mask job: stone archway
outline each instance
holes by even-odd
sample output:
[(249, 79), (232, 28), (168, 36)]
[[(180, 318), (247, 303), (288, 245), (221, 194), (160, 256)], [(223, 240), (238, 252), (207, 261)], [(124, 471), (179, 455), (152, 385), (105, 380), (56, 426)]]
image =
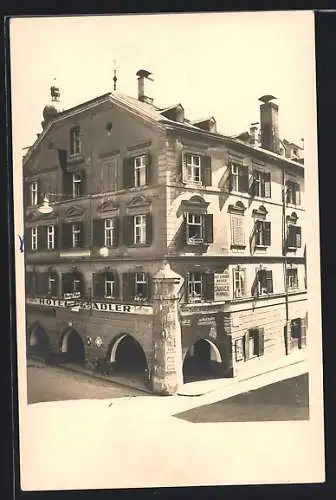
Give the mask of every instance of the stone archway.
[(28, 353), (33, 355), (42, 356), (46, 356), (51, 350), (50, 341), (48, 336), (44, 329), (38, 324), (34, 324), (30, 330), (28, 338)]
[(75, 329), (69, 327), (64, 333), (61, 339), (60, 350), (63, 354), (63, 361), (70, 363), (84, 364), (85, 360), (85, 349), (83, 341), (81, 337)]
[(186, 353), (183, 364), (183, 374), (184, 382), (189, 382), (199, 380), (203, 380), (211, 378), (217, 378), (219, 375), (218, 367), (222, 366), (222, 362), (223, 362), (221, 354), (217, 346), (208, 339), (200, 339), (193, 344)]
[(122, 334), (112, 342), (109, 359), (111, 363), (113, 363), (115, 373), (139, 373), (143, 374), (148, 367), (146, 356), (144, 351), (140, 344), (130, 334)]

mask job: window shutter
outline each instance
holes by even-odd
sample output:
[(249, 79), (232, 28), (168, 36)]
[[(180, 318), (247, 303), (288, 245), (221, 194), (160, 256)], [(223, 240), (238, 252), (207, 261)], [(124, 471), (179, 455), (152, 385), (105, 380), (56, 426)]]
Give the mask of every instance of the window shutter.
[(301, 248), (301, 227), (296, 227), (295, 241), (296, 239), (295, 244), (296, 248)]
[(39, 226), (38, 229), (38, 248), (41, 249), (47, 249), (48, 245), (47, 244), (47, 240), (48, 236), (47, 235), (48, 227), (46, 226)]
[(264, 355), (264, 328), (259, 328), (258, 333), (258, 356), (260, 356)]
[(228, 174), (226, 183), (228, 191), (232, 191), (233, 189), (233, 178), (232, 169), (232, 165), (233, 164), (229, 163), (228, 170)]
[(251, 196), (255, 196), (256, 194), (256, 171), (253, 171), (251, 178), (249, 181), (249, 193)]
[(214, 301), (214, 273), (204, 273), (203, 276), (203, 291), (204, 299), (207, 301)]
[(50, 291), (51, 296), (56, 297), (58, 296), (58, 279), (59, 281), (58, 273), (54, 271), (53, 270), (50, 274), (50, 277), (53, 278), (54, 281), (52, 282), (51, 293)]
[(72, 273), (65, 273), (63, 274), (62, 275), (62, 295), (64, 295), (66, 293), (72, 293)]
[(264, 196), (267, 198), (271, 198), (271, 174), (269, 173), (265, 173), (264, 176)]
[(124, 159), (123, 170), (123, 185), (125, 189), (129, 188), (134, 187), (134, 159), (132, 158), (126, 158)]
[(45, 296), (49, 295), (48, 294), (48, 289), (49, 273), (47, 272), (41, 274), (41, 293)]
[(23, 202), (25, 207), (27, 207), (31, 205), (31, 184), (25, 183), (23, 186)]
[(87, 194), (87, 175), (85, 170), (82, 170), (79, 174), (81, 179), (80, 188), (80, 195), (82, 196)]
[(124, 243), (126, 246), (130, 246), (134, 244), (135, 239), (134, 238), (134, 216), (128, 216), (128, 215), (123, 217), (123, 231)]
[(63, 223), (62, 226), (62, 246), (65, 250), (66, 249), (72, 248), (72, 224), (70, 223)]
[(148, 185), (151, 183), (152, 179), (152, 156), (149, 152), (147, 155), (146, 162), (146, 185)]
[(56, 251), (59, 247), (59, 236), (58, 225), (55, 224), (54, 227), (54, 248)]
[(92, 275), (93, 291), (93, 297), (96, 299), (103, 299), (105, 294), (105, 273), (99, 272), (100, 273), (95, 273)]
[(152, 291), (152, 284), (151, 275), (148, 273), (146, 273), (147, 286), (146, 287), (146, 294), (145, 299), (149, 301), (151, 297)]
[(59, 149), (58, 150), (59, 165), (60, 165), (62, 171), (64, 172), (67, 166), (67, 154), (68, 154), (67, 150)]
[(300, 186), (297, 182), (295, 185), (295, 203), (296, 205), (300, 205), (301, 203), (301, 199)]
[(288, 227), (288, 246), (292, 248), (296, 246), (296, 226), (290, 225)]
[(284, 328), (285, 343), (286, 353), (287, 355), (290, 354), (290, 353), (292, 349), (292, 343), (291, 330), (292, 328), (291, 321), (287, 321), (287, 322)]
[(30, 296), (33, 295), (33, 273), (31, 272), (27, 272), (25, 276), (25, 285), (26, 295)]
[(306, 325), (305, 318), (301, 318), (300, 321), (300, 331), (299, 348), (301, 349), (305, 347), (306, 347)]
[(123, 300), (132, 300), (134, 296), (134, 287), (135, 277), (134, 273), (123, 273)]
[(249, 358), (249, 334), (247, 331), (244, 337), (244, 354), (245, 360), (246, 362)]
[(203, 230), (204, 242), (209, 243), (213, 243), (213, 215), (211, 214), (204, 214), (202, 219), (203, 223)]
[(202, 185), (205, 186), (211, 186), (212, 184), (212, 172), (211, 161), (211, 157), (207, 156), (202, 156), (201, 159), (201, 173)]
[(80, 227), (79, 244), (80, 248), (85, 248), (86, 238), (86, 227), (83, 221), (80, 222)]
[(114, 227), (113, 232), (113, 247), (118, 247), (119, 243), (119, 234), (120, 230), (119, 225), (119, 218), (117, 217), (116, 216), (113, 220)]
[(264, 221), (264, 242), (265, 246), (270, 246), (271, 244), (271, 223), (268, 221)]
[(94, 219), (93, 222), (93, 245), (100, 248), (104, 246), (105, 241), (104, 240), (104, 220), (102, 219)]
[(267, 293), (273, 293), (273, 283), (272, 274), (272, 270), (267, 270), (265, 271), (266, 285)]
[(251, 294), (254, 298), (255, 297), (257, 296), (259, 291), (258, 289), (258, 285), (261, 279), (260, 276), (260, 271), (257, 271), (253, 282), (252, 285), (251, 290)]
[(186, 154), (183, 152), (182, 152), (179, 159), (180, 164), (179, 166), (180, 174), (182, 182), (187, 182), (188, 179), (186, 165)]
[(39, 180), (35, 181), (37, 182), (37, 202), (39, 206), (42, 203), (43, 199), (41, 185), (41, 181)]
[(244, 166), (240, 166), (238, 170), (238, 188), (240, 192), (248, 192), (249, 185), (249, 181), (248, 168)]
[(146, 214), (146, 243), (147, 245), (151, 245), (152, 244), (153, 232), (153, 217), (151, 213), (147, 213), (149, 214)]
[(26, 252), (30, 252), (32, 249), (32, 237), (31, 228), (29, 227), (30, 228), (26, 228), (24, 234), (24, 249)]
[(115, 270), (113, 273), (115, 285), (115, 298), (118, 299), (119, 299), (120, 289), (120, 281), (118, 273)]
[(72, 195), (72, 184), (73, 176), (71, 172), (63, 171), (63, 191), (65, 195)]
[(183, 216), (183, 220), (182, 222), (180, 232), (181, 230), (182, 240), (183, 244), (187, 244), (188, 242), (187, 225), (187, 213), (184, 213)]
[(246, 244), (245, 243), (244, 221), (243, 216), (239, 215), (231, 215), (231, 221), (232, 241), (232, 245), (244, 246)]

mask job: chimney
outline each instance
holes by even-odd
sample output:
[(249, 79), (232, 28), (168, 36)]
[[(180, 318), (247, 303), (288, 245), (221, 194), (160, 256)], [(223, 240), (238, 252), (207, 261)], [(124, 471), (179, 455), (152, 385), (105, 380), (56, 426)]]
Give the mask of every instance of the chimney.
[(141, 69), (135, 74), (138, 78), (138, 100), (142, 102), (147, 102), (145, 103), (152, 104), (153, 102), (153, 98), (148, 97), (145, 92), (145, 80), (153, 81), (153, 79), (149, 77), (151, 76), (149, 75), (153, 74), (146, 70), (142, 69)]
[(250, 129), (250, 144), (253, 146), (258, 146), (259, 142), (259, 123), (257, 122), (255, 122), (251, 124)]
[(275, 97), (271, 95), (266, 95), (259, 98), (262, 103), (260, 106), (260, 117), (261, 139), (261, 147), (275, 153), (279, 153), (280, 145), (278, 123), (278, 106), (273, 101)]

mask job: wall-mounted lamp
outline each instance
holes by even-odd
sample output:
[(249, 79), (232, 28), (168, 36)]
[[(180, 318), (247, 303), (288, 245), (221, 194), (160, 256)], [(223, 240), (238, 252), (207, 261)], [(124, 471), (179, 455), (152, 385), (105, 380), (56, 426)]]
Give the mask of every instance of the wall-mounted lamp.
[(38, 207), (38, 211), (42, 214), (49, 214), (53, 212), (54, 210), (52, 206), (50, 205), (48, 196), (46, 195), (45, 195), (42, 203), (43, 204)]
[(99, 253), (102, 257), (106, 257), (105, 258), (109, 256), (109, 250), (106, 246), (102, 246), (104, 247), (100, 248)]

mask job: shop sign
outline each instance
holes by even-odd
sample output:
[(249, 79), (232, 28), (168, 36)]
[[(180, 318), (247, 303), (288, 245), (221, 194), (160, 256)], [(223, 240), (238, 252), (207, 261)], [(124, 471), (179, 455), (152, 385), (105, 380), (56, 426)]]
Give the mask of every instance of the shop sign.
[(122, 304), (99, 302), (81, 301), (77, 299), (75, 304), (73, 299), (57, 299), (42, 297), (37, 298), (27, 298), (25, 303), (56, 308), (66, 308), (70, 309), (75, 307), (79, 310), (89, 310), (119, 313), (149, 315), (153, 315), (153, 310), (152, 306), (142, 305), (136, 305)]
[(222, 273), (215, 273), (214, 276), (214, 300), (217, 301), (221, 301), (225, 300), (230, 297), (230, 274), (228, 269), (227, 269)]

